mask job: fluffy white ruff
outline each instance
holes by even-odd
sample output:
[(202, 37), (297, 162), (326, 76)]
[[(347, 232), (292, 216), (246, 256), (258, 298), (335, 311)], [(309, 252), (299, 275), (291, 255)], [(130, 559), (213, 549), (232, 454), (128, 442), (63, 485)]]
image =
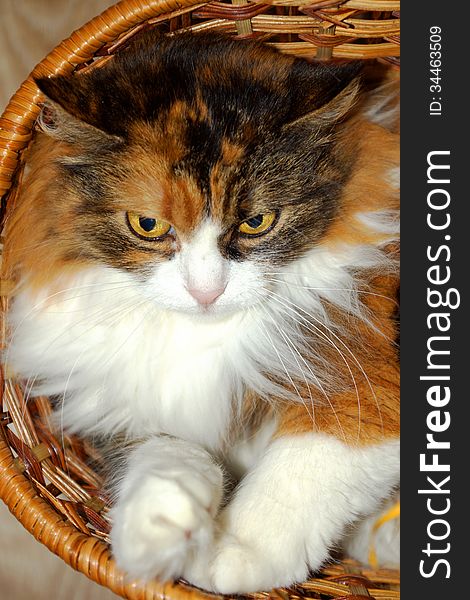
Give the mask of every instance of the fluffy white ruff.
[[(324, 376), (328, 372), (315, 343), (306, 344), (301, 328), (306, 326), (321, 344), (328, 343), (343, 355), (343, 360), (355, 361), (334, 331), (326, 336), (318, 325), (332, 326), (323, 307), (323, 301), (327, 300), (347, 312), (368, 319), (359, 300), (361, 270), (368, 269), (386, 270), (394, 267), (381, 248), (369, 246), (343, 246), (332, 249), (319, 246), (284, 269), (275, 270), (250, 264), (246, 286), (241, 290), (240, 310), (210, 314), (192, 314), (160, 307), (149, 298), (159, 274), (157, 266), (150, 283), (129, 273), (102, 266), (88, 267), (61, 288), (61, 282), (52, 282), (51, 287), (33, 295), (25, 283), (15, 299), (9, 315), (10, 340), (5, 360), (17, 375), (27, 380), (28, 393), (54, 395), (60, 398), (58, 413), (59, 424), (69, 430), (86, 434), (124, 432), (132, 437), (166, 433), (213, 448), (219, 447), (247, 387), (268, 399), (273, 395), (289, 397), (293, 400), (306, 401), (272, 382), (273, 376), (293, 383), (302, 382), (327, 391), (330, 383)], [(392, 239), (392, 216), (382, 213), (370, 213), (362, 218), (383, 232), (386, 222)]]

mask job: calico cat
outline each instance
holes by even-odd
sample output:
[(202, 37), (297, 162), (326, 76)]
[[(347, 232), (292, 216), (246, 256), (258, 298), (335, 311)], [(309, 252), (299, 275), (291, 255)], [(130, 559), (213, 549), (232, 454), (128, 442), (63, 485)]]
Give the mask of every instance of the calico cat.
[[(9, 344), (5, 360), (32, 393), (55, 397), (57, 425), (99, 443), (107, 457), (107, 479), (113, 495), (111, 543), (118, 565), (133, 577), (182, 577), (201, 587), (223, 593), (251, 592), (299, 582), (326, 562), (332, 549), (345, 543), (360, 554), (376, 515), (397, 491), (399, 474), (398, 366), (396, 344), (398, 144), (387, 96), (366, 91), (360, 64), (315, 64), (279, 53), (263, 45), (212, 34), (183, 34), (167, 37), (148, 30), (100, 67), (72, 75), (38, 79), (37, 84), (46, 97), (38, 134), (28, 157), (29, 174), (6, 225), (4, 271), (16, 280), (16, 292), (9, 316)], [(393, 558), (397, 540), (388, 532), (387, 543), (376, 548), (380, 559)]]

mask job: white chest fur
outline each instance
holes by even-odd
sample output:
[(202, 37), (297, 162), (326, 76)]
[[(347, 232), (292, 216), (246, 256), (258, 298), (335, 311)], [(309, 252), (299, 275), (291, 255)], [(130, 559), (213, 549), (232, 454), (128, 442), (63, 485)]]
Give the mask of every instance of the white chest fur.
[(163, 432), (189, 439), (210, 447), (217, 446), (230, 418), (232, 398), (240, 393), (234, 371), (246, 314), (220, 318), (209, 323), (181, 313), (159, 310), (134, 290), (129, 275), (103, 268), (96, 268), (81, 275), (71, 288), (51, 295), (34, 298), (26, 290), (17, 296), (10, 318), (13, 333), (6, 359), (23, 377), (27, 377), (29, 385), (35, 384), (35, 392), (61, 396), (65, 400), (59, 412), (61, 424), (72, 430), (90, 433), (124, 430), (134, 437)]

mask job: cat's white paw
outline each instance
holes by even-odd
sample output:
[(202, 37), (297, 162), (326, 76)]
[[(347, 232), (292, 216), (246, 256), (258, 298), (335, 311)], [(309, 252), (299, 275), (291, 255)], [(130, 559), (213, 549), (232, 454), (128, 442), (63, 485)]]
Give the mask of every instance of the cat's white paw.
[(273, 552), (269, 548), (247, 543), (242, 543), (231, 540), (225, 540), (219, 543), (217, 553), (210, 567), (211, 588), (221, 593), (228, 594), (238, 592), (245, 592), (268, 591), (274, 587), (284, 586), (305, 580), (308, 572), (307, 564), (298, 557), (297, 553), (289, 554), (289, 550), (284, 551), (280, 549)]
[[(305, 528), (299, 528), (295, 513), (290, 514), (290, 509), (285, 507), (280, 515), (279, 506), (270, 502), (265, 503), (260, 495), (258, 499), (260, 505), (240, 503), (238, 498), (226, 507), (218, 519), (217, 525), (218, 535), (206, 556), (200, 553), (187, 563), (184, 575), (187, 580), (200, 587), (218, 593), (226, 594), (249, 593), (261, 591), (268, 591), (275, 587), (285, 586), (305, 580), (308, 573), (307, 546), (312, 543), (310, 532)], [(322, 562), (327, 558), (327, 548), (318, 540), (317, 549), (322, 548), (322, 555), (317, 557)]]
[(192, 583), (205, 589), (224, 594), (247, 593), (270, 590), (274, 587), (284, 586), (299, 582), (304, 581), (308, 573), (308, 568), (302, 548), (286, 548), (282, 542), (278, 547), (269, 547), (269, 542), (265, 542), (261, 533), (259, 543), (245, 540), (242, 542), (231, 535), (223, 536), (215, 545), (206, 557), (197, 556), (185, 570), (185, 578)]
[(119, 567), (133, 577), (148, 579), (154, 576), (165, 578), (175, 578), (181, 575), (187, 558), (194, 552), (202, 551), (211, 542), (213, 533), (213, 520), (220, 501), (222, 485), (221, 472), (214, 467), (213, 473), (195, 473), (184, 469), (180, 472), (149, 475), (135, 490), (119, 501), (112, 511), (112, 516), (114, 523), (111, 534), (111, 542), (114, 556)]

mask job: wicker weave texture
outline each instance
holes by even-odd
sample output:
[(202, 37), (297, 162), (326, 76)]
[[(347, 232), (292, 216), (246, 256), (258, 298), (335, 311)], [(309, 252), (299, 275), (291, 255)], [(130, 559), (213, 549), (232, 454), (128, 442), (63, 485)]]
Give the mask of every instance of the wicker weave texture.
[[(345, 1), (275, 0), (271, 2), (243, 0), (203, 3), (192, 0), (123, 0), (72, 34), (39, 63), (11, 100), (0, 120), (0, 194), (2, 198), (2, 218), (7, 217), (22, 180), (22, 153), (34, 135), (34, 124), (40, 110), (41, 96), (32, 77), (70, 72), (84, 68), (93, 68), (101, 61), (107, 60), (132, 36), (148, 26), (158, 27), (165, 33), (174, 34), (181, 30), (221, 30), (240, 37), (260, 38), (286, 52), (328, 60), (332, 58), (385, 58), (394, 64), (399, 54), (399, 2), (392, 0), (351, 0)], [(74, 568), (123, 597), (135, 600), (201, 598), (214, 597), (182, 583), (151, 582), (143, 588), (125, 580), (112, 559), (107, 545), (109, 529), (107, 499), (100, 494), (100, 480), (87, 464), (91, 452), (79, 440), (68, 438), (57, 440), (43, 424), (51, 410), (48, 398), (37, 398), (26, 406), (23, 387), (4, 372), (1, 379), (4, 407), (0, 415), (0, 496), (20, 522), (40, 541)], [(321, 575), (292, 590), (276, 590), (268, 594), (253, 594), (251, 598), (279, 597), (283, 600), (291, 598), (397, 599), (399, 579), (397, 571), (381, 570), (364, 570), (352, 562), (344, 562), (324, 570)], [(2, 299), (2, 341), (6, 340), (4, 319), (12, 286), (11, 282), (2, 280), (0, 292)]]

